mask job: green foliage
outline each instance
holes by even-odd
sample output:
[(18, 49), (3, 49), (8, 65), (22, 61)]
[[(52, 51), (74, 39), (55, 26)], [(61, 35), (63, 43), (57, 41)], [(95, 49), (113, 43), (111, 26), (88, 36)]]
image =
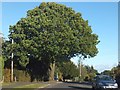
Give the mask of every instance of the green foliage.
[(22, 70), (18, 70), (14, 69), (14, 77), (16, 77), (16, 81), (21, 82), (30, 82), (31, 80), (30, 76), (27, 72)]
[(119, 65), (115, 67), (114, 67), (110, 70), (111, 74), (112, 77), (116, 79), (117, 84), (118, 82), (119, 89), (120, 87), (120, 66)]
[(60, 57), (67, 56), (67, 58), (70, 57), (72, 57), (77, 54), (81, 54), (86, 57), (94, 57), (98, 52), (96, 46), (98, 43), (98, 37), (97, 35), (92, 33), (91, 27), (88, 25), (88, 21), (83, 20), (80, 13), (77, 13), (73, 10), (72, 9), (60, 4), (57, 4), (52, 2), (50, 3), (43, 3), (38, 7), (37, 7), (32, 10), (30, 10), (27, 12), (27, 16), (25, 18), (21, 18), (16, 24), (17, 25), (10, 26), (10, 33), (9, 37), (10, 41), (12, 39), (14, 40), (14, 44), (13, 45), (9, 44), (10, 51), (14, 51), (14, 55), (18, 56), (20, 64), (24, 66), (29, 62), (27, 54), (33, 55), (35, 58), (39, 59), (43, 56), (47, 55), (47, 56), (51, 62), (51, 60), (57, 60), (55, 59), (59, 56)]
[(72, 61), (66, 60), (61, 61), (63, 60), (58, 61), (60, 62), (56, 62), (56, 72), (54, 73), (58, 73), (59, 76), (59, 74), (62, 75), (63, 80), (64, 79), (72, 79), (76, 81), (92, 81), (92, 80), (96, 75), (98, 73), (97, 70), (94, 69), (93, 66), (89, 67), (91, 66), (81, 64), (81, 78), (80, 75), (80, 67), (78, 64), (78, 68)]
[[(80, 54), (86, 58), (90, 58), (96, 56), (98, 52), (96, 45), (99, 43), (98, 36), (92, 32), (91, 26), (88, 25), (88, 21), (86, 21), (82, 18), (81, 13), (77, 12), (76, 12), (71, 8), (67, 7), (64, 5), (58, 4), (53, 2), (50, 2), (46, 3), (42, 3), (37, 7), (32, 10), (28, 10), (27, 15), (25, 18), (21, 18), (15, 25), (8, 27), (10, 28), (9, 41), (6, 41), (3, 46), (4, 54), (6, 60), (9, 60), (9, 56), (10, 57), (12, 52), (14, 52), (14, 62), (15, 60), (17, 66), (22, 66), (24, 69), (30, 63), (30, 59), (32, 56), (32, 60), (36, 61), (45, 60), (48, 65), (49, 65), (55, 61), (60, 60), (69, 60), (70, 58)], [(14, 40), (14, 44), (11, 44), (12, 39)], [(70, 67), (71, 63), (68, 63)], [(30, 67), (29, 70), (31, 69)]]
[(120, 67), (117, 67), (116, 80), (118, 84), (118, 85), (120, 89)]
[[(81, 65), (81, 78), (79, 75), (80, 81), (84, 81), (85, 78), (88, 74), (86, 67), (83, 65)], [(80, 71), (80, 66), (79, 68), (79, 73)]]
[[(29, 74), (26, 72), (22, 70), (20, 70), (14, 69), (14, 82), (16, 77), (16, 81), (21, 82), (30, 82), (31, 79)], [(11, 78), (10, 69), (6, 69), (8, 68), (4, 69), (4, 82), (10, 82)]]
[(63, 61), (65, 62), (60, 62), (56, 64), (57, 68), (58, 68), (60, 73), (62, 73), (63, 79), (73, 79), (73, 78), (78, 76), (79, 74), (79, 72), (77, 66), (71, 61)]
[(110, 70), (106, 70), (101, 73), (101, 74), (105, 74), (109, 75), (115, 79), (117, 80), (115, 81), (119, 84), (118, 85), (120, 89), (120, 66), (119, 65), (115, 67), (114, 67)]
[(85, 67), (87, 71), (87, 75), (85, 75), (84, 80), (92, 81), (94, 77), (98, 74), (98, 71), (93, 68), (95, 67), (91, 66), (91, 67), (87, 65)]
[(111, 70), (103, 70), (105, 71), (101, 72), (101, 74), (106, 75), (112, 76), (111, 75)]
[(4, 61), (2, 56), (0, 56), (0, 82), (3, 78), (3, 71), (4, 65)]

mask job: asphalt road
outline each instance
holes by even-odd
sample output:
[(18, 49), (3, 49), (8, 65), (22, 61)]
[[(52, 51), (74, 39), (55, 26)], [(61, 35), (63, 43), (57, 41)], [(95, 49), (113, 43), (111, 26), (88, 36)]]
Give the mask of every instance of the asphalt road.
[[(56, 90), (58, 89), (59, 90), (92, 90), (92, 86), (88, 83), (81, 83), (67, 82), (58, 82), (54, 84), (50, 84), (48, 87), (41, 89), (44, 90), (54, 90), (52, 89)], [(41, 90), (40, 88), (39, 90)]]

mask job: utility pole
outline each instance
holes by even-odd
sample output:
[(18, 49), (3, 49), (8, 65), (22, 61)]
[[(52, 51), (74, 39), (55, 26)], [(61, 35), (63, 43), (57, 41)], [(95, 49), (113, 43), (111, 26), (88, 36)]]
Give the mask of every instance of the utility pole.
[[(12, 51), (11, 60), (11, 82), (13, 82), (13, 53)], [(12, 40), (12, 45), (14, 42), (12, 38)]]
[(80, 78), (81, 76), (82, 70), (81, 59), (80, 62)]
[(81, 79), (82, 73), (82, 68), (81, 59), (80, 56), (78, 61), (79, 67), (79, 75)]

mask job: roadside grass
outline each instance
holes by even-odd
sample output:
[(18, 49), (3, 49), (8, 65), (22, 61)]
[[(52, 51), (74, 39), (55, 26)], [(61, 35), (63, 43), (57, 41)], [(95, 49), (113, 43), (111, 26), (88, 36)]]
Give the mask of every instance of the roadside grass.
[(3, 84), (2, 82), (2, 86), (5, 86), (15, 84), (15, 81), (14, 83), (8, 82), (9, 83), (4, 82)]
[(34, 90), (38, 88), (43, 88), (49, 85), (47, 84), (42, 84), (38, 83), (36, 84), (32, 84), (19, 86), (15, 87), (9, 90), (22, 90), (20, 89), (25, 90)]

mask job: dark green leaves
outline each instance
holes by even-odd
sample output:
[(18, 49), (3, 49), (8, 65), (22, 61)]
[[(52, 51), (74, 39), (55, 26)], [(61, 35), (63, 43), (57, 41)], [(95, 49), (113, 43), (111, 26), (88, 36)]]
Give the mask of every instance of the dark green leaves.
[(20, 64), (22, 64), (24, 66), (29, 62), (27, 54), (28, 55), (29, 54), (33, 56), (35, 60), (42, 58), (47, 58), (47, 60), (53, 61), (58, 59), (61, 58), (66, 57), (67, 60), (68, 56), (70, 58), (76, 55), (76, 54), (80, 54), (84, 56), (85, 57), (95, 57), (98, 52), (96, 46), (98, 43), (98, 37), (97, 35), (92, 33), (92, 29), (91, 28), (88, 24), (88, 21), (83, 20), (83, 19), (80, 13), (76, 13), (72, 8), (69, 8), (64, 5), (59, 4), (52, 2), (48, 2), (50, 3), (41, 3), (39, 7), (37, 7), (32, 10), (28, 10), (27, 15), (25, 18), (21, 18), (16, 24), (17, 25), (10, 26), (10, 33), (9, 37), (10, 39), (14, 39), (15, 47), (11, 47), (15, 54), (17, 55), (18, 52), (21, 53), (21, 57), (19, 54), (20, 60)]

